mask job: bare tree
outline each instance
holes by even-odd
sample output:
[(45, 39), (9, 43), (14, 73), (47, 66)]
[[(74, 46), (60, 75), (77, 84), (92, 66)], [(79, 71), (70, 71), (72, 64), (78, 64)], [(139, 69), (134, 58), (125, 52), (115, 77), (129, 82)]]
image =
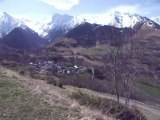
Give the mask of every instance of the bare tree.
[(120, 89), (119, 85), (120, 87), (121, 72), (120, 67), (121, 63), (121, 59), (120, 58), (122, 54), (123, 50), (122, 51), (123, 46), (123, 42), (124, 42), (122, 38), (122, 33), (120, 32), (115, 32), (112, 28), (112, 37), (114, 38), (111, 38), (110, 45), (109, 61), (109, 65), (107, 62), (107, 66), (109, 66), (111, 71), (111, 79), (113, 79), (115, 86), (115, 91), (117, 98), (117, 106), (119, 107), (120, 94), (120, 90), (118, 89)]
[(128, 39), (123, 32), (123, 31), (118, 32), (112, 31), (112, 38), (113, 36), (111, 43), (110, 41), (110, 46), (109, 61), (106, 65), (110, 67), (111, 74), (111, 78), (114, 82), (115, 86), (115, 91), (117, 98), (117, 104), (119, 108), (119, 103), (120, 95), (122, 95), (122, 91), (123, 89), (123, 94), (125, 98), (125, 104), (126, 108), (127, 108), (129, 104), (129, 100), (133, 89), (132, 85), (134, 78), (135, 74), (134, 61), (134, 46), (133, 39)]
[(128, 108), (129, 104), (129, 100), (131, 95), (133, 91), (133, 86), (135, 74), (134, 55), (134, 45), (132, 39), (131, 39), (128, 44), (124, 45), (123, 47), (123, 51), (121, 65), (121, 83), (124, 90), (125, 103), (125, 108)]

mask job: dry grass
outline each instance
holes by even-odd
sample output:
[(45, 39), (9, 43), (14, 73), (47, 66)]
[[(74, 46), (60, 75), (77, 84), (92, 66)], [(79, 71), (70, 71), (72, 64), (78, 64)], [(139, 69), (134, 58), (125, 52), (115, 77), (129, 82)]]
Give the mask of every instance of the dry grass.
[(28, 91), (18, 84), (17, 84), (12, 81), (8, 80), (9, 78), (3, 75), (1, 75), (0, 78), (0, 120), (54, 120), (65, 120), (72, 116), (78, 116), (79, 112), (75, 109), (63, 108), (64, 107), (55, 106), (51, 106), (47, 103), (40, 100), (38, 96), (34, 95), (33, 95)]

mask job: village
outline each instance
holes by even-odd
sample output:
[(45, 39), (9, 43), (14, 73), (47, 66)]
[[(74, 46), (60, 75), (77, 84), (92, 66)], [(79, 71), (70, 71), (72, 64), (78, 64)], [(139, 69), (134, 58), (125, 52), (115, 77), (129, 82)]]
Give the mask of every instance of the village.
[(30, 64), (29, 65), (31, 69), (32, 72), (35, 73), (41, 74), (50, 73), (53, 75), (56, 74), (78, 74), (83, 73), (90, 69), (90, 68), (85, 66), (74, 64), (62, 62), (56, 63), (53, 61), (45, 61), (39, 60), (33, 63), (33, 62), (28, 63)]

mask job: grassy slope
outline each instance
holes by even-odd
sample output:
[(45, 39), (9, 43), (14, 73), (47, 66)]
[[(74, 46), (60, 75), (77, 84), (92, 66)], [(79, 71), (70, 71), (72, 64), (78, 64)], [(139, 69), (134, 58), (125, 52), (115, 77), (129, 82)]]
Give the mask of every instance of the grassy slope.
[(71, 109), (53, 106), (52, 107), (42, 101), (39, 100), (37, 96), (33, 96), (29, 91), (24, 90), (24, 88), (8, 80), (8, 78), (2, 75), (0, 77), (0, 120), (7, 120), (5, 119), (14, 120), (54, 120), (62, 120), (67, 119), (68, 116), (76, 115), (77, 113), (78, 112)]

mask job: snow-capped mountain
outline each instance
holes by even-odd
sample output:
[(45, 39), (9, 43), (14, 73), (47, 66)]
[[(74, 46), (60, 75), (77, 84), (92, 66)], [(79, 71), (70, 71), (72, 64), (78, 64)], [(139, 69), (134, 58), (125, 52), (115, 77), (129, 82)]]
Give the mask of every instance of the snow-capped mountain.
[(143, 17), (137, 14), (123, 13), (121, 13), (116, 11), (114, 12), (113, 12), (102, 14), (93, 15), (87, 14), (75, 16), (71, 16), (66, 14), (65, 15), (55, 14), (51, 16), (47, 17), (40, 21), (36, 22), (25, 18), (19, 19), (12, 17), (6, 13), (5, 12), (1, 13), (0, 14), (0, 38), (6, 35), (14, 29), (14, 28), (19, 27), (23, 27), (27, 26), (36, 32), (41, 36), (46, 37), (49, 39), (52, 39), (63, 34), (67, 32), (73, 28), (85, 22), (91, 23), (92, 24), (107, 25), (114, 26), (119, 28), (130, 27), (132, 28), (138, 23), (144, 24), (148, 26), (149, 27), (156, 27), (157, 25), (153, 20), (154, 20), (158, 23), (160, 23), (159, 19), (152, 19), (152, 20), (146, 17)]
[[(41, 24), (42, 27), (41, 27), (44, 31), (44, 33), (42, 34), (47, 35), (48, 33), (48, 32), (52, 31), (54, 28), (54, 30), (58, 30), (63, 29), (64, 32), (67, 32), (69, 29), (74, 27), (75, 26), (71, 23), (74, 17), (72, 16), (66, 15), (66, 14), (64, 15), (56, 14), (54, 15), (44, 19), (45, 24), (43, 24), (45, 25)], [(72, 25), (74, 26), (71, 26)]]
[(14, 29), (14, 28), (19, 27), (24, 27), (24, 24), (23, 26), (22, 21), (18, 20), (19, 19), (14, 18), (6, 13), (5, 12), (1, 12), (3, 13), (0, 13), (0, 38), (1, 38), (6, 35)]
[(141, 22), (145, 23), (144, 22), (148, 23), (149, 27), (150, 26), (153, 24), (154, 26), (154, 22), (148, 18), (147, 17), (143, 17), (137, 14), (125, 13), (121, 13), (116, 11), (114, 12), (104, 14), (96, 15), (83, 15), (77, 16), (77, 19), (80, 19), (93, 24), (93, 23), (103, 25), (107, 25), (114, 26), (120, 28), (129, 27), (133, 28), (135, 24), (139, 23), (137, 22)]
[(45, 21), (45, 25), (42, 26), (43, 33), (45, 33), (49, 39), (52, 39), (57, 36), (54, 35), (61, 35), (67, 32), (71, 29), (85, 22), (91, 23), (92, 24), (107, 25), (114, 26), (120, 28), (130, 27), (133, 28), (137, 23), (141, 23), (141, 25), (145, 24), (146, 25), (149, 27), (154, 28), (156, 28), (158, 24), (157, 24), (153, 21), (150, 19), (146, 17), (143, 17), (137, 14), (123, 13), (118, 12), (116, 11), (117, 12), (105, 13), (107, 14), (91, 15), (87, 15), (89, 14), (76, 16), (62, 15), (56, 14), (52, 16), (47, 18), (48, 19), (43, 21)]

